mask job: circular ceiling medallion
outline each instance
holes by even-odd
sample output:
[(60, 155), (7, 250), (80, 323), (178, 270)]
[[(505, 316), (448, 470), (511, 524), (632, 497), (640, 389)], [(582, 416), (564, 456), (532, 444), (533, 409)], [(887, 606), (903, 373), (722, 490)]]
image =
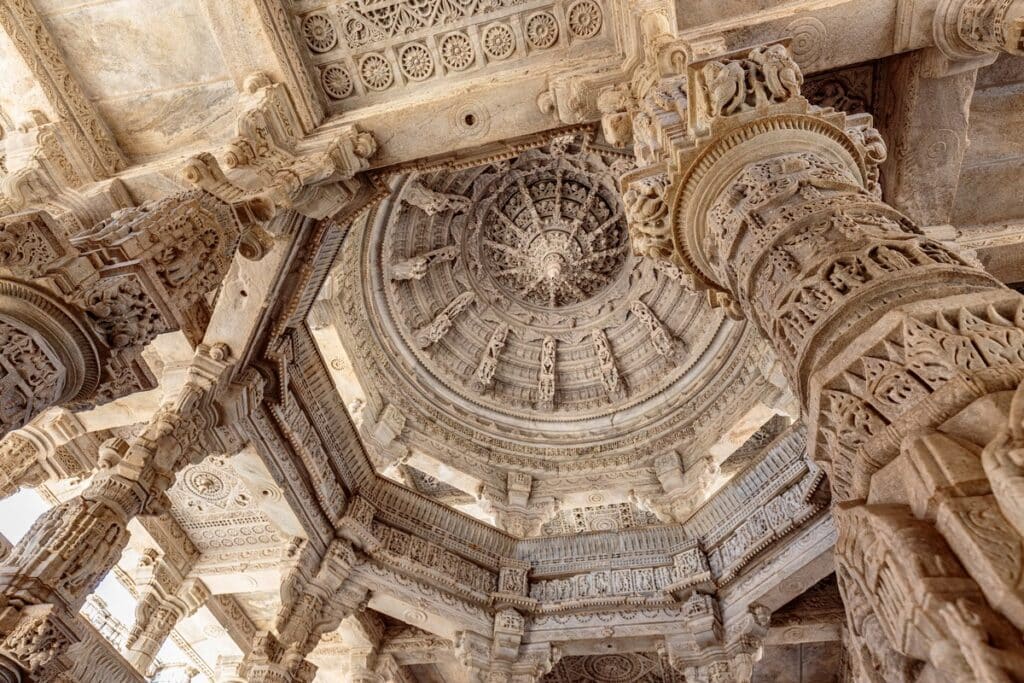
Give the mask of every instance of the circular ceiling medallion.
[(595, 680), (610, 683), (633, 683), (643, 672), (636, 658), (625, 654), (607, 654), (588, 657), (584, 666), (587, 673)]
[(746, 364), (732, 357), (738, 345), (751, 346), (743, 325), (729, 321), (692, 290), (680, 270), (633, 256), (617, 180), (634, 166), (631, 157), (590, 143), (588, 132), (556, 137), (524, 151), (463, 166), (408, 172), (391, 178), (392, 193), (374, 213), (352, 227), (336, 273), (337, 303), (346, 324), (338, 328), (368, 397), (395, 404), (410, 429), (428, 433), (433, 454), (457, 448), (465, 458), (476, 452), (527, 468), (522, 456), (572, 459), (585, 452), (623, 459), (673, 448), (688, 436), (684, 426), (731, 403), (717, 400), (722, 393), (738, 397), (749, 377), (734, 381)]
[(353, 83), (351, 77), (348, 72), (344, 67), (337, 65), (329, 65), (322, 70), (321, 75), (321, 82), (328, 95), (334, 99), (342, 99), (352, 94), (353, 90)]
[(187, 472), (185, 479), (185, 485), (190, 492), (199, 497), (208, 500), (219, 500), (227, 494), (226, 486), (219, 474), (211, 470), (200, 467), (196, 467)]
[(566, 166), (558, 169), (540, 168), (514, 177), (494, 189), (501, 193), (479, 218), (478, 249), (474, 252), (487, 261), (478, 268), (489, 274), (509, 297), (521, 303), (548, 309), (563, 308), (589, 300), (612, 284), (622, 272), (629, 252), (628, 231), (614, 195), (593, 174)]
[(495, 23), (486, 28), (483, 34), (482, 44), (485, 52), (489, 57), (498, 60), (502, 60), (511, 56), (515, 50), (516, 46), (516, 42), (515, 35), (510, 27), (502, 23)]

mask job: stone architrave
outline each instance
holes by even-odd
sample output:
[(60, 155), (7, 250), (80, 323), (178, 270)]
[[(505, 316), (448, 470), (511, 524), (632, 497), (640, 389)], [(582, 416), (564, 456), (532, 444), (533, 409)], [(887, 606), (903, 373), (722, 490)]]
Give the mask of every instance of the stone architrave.
[[(886, 157), (885, 145), (867, 118), (813, 107), (800, 95), (801, 70), (779, 43), (689, 64), (687, 100), (680, 116), (662, 118), (661, 138), (668, 142), (664, 160), (623, 177), (623, 191), (657, 197), (644, 189), (652, 178), (669, 177), (663, 206), (632, 212), (640, 245), (659, 235), (661, 248), (644, 250), (650, 257), (667, 258), (689, 269), (712, 301), (753, 322), (770, 341), (808, 418), (810, 452), (827, 470), (838, 503), (836, 561), (850, 622), (855, 664), (862, 674), (898, 681), (922, 667), (938, 680), (1013, 680), (1024, 664), (1020, 636), (1022, 591), (1013, 578), (1020, 573), (1021, 536), (1011, 524), (1017, 514), (1010, 494), (1017, 466), (1000, 467), (994, 454), (984, 477), (947, 443), (926, 459), (914, 447), (922, 435), (942, 427), (974, 440), (973, 463), (1000, 425), (971, 418), (992, 395), (1014, 389), (1024, 376), (1024, 300), (948, 247), (925, 237), (911, 221), (879, 199), (878, 166)], [(993, 537), (1018, 551), (978, 553)]]

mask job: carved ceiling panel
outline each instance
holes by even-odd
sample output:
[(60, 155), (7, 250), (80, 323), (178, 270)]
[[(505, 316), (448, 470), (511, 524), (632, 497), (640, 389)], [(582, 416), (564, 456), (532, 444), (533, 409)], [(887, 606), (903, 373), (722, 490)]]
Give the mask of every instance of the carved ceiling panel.
[(616, 531), (638, 527), (656, 525), (660, 523), (655, 515), (638, 507), (632, 503), (620, 503), (571, 509), (559, 512), (552, 521), (542, 526), (541, 535), (566, 535), (596, 531)]
[(235, 472), (233, 467), (222, 457), (210, 456), (200, 463), (188, 467), (179, 474), (177, 481), (168, 494), (172, 502), (171, 513), (201, 554), (205, 571), (213, 571), (218, 565), (235, 572), (240, 562), (253, 566), (276, 566), (289, 539), (260, 508), (257, 496), (266, 500), (280, 499), (281, 493), (276, 487), (266, 486), (255, 492)]
[(589, 143), (589, 133), (567, 134), (512, 154), (405, 174), (392, 178), (392, 194), (368, 220), (354, 224), (332, 278), (341, 336), (368, 398), (370, 416), (402, 415), (402, 423), (389, 426), (388, 433), (403, 434), (408, 446), (469, 471), (490, 464), (534, 470), (569, 461), (575, 471), (637, 465), (637, 453), (653, 455), (679, 446), (696, 436), (695, 422), (705, 437), (721, 430), (766, 389), (759, 371), (764, 351), (756, 336), (693, 293), (680, 270), (635, 257), (630, 250), (617, 179), (633, 162), (615, 152)]
[(563, 657), (554, 668), (543, 680), (547, 683), (672, 683), (685, 681), (684, 677), (675, 673), (666, 658), (654, 653), (610, 653), (598, 655)]
[(599, 0), (572, 0), (556, 2), (531, 0), (366, 0), (344, 1), (301, 0), (295, 3), (294, 20), (327, 101), (347, 108), (386, 101), (398, 91), (409, 91), (486, 73), (593, 53), (593, 48), (612, 46), (612, 22), (606, 18), (607, 4)]

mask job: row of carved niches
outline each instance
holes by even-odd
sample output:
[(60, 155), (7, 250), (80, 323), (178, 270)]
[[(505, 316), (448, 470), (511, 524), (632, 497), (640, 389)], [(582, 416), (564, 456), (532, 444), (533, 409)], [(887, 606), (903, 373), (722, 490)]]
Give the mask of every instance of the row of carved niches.
[(386, 406), (404, 417), (402, 438), (420, 450), (463, 469), (491, 462), (534, 471), (543, 459), (570, 462), (579, 470), (636, 465), (637, 449), (653, 454), (683, 447), (699, 434), (714, 440), (769, 391), (760, 373), (765, 347), (753, 332), (707, 304), (678, 269), (632, 255), (616, 177), (631, 167), (632, 159), (590, 142), (588, 132), (538, 140), (528, 147), (457, 166), (434, 167), (391, 178), (392, 193), (374, 212), (353, 224), (332, 276), (338, 333), (352, 357), (353, 369), (377, 413)]

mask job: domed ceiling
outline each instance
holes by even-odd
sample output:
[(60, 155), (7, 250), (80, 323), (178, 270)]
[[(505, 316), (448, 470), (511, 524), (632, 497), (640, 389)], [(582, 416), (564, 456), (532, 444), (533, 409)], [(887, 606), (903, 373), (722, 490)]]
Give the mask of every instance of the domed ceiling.
[(671, 267), (658, 268), (632, 254), (616, 178), (631, 168), (631, 159), (589, 143), (586, 134), (568, 134), (514, 155), (404, 173), (391, 178), (392, 195), (348, 236), (335, 276), (346, 342), (370, 399), (398, 406), (410, 427), (458, 456), (527, 469), (549, 469), (561, 462), (576, 462), (579, 470), (637, 461), (637, 455), (662, 453), (693, 434), (693, 422), (739, 407), (746, 387), (760, 378), (743, 361), (761, 350), (744, 326), (727, 319), (686, 286), (686, 275)]

